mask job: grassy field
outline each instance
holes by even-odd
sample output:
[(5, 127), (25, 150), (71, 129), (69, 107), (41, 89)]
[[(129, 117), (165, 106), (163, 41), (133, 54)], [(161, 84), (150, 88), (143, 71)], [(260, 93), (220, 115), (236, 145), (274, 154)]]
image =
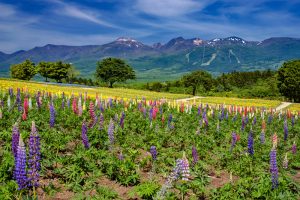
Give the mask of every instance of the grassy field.
[(11, 87), (15, 89), (17, 88), (21, 88), (29, 91), (27, 92), (33, 93), (39, 90), (42, 91), (46, 91), (54, 93), (60, 93), (63, 91), (68, 95), (73, 93), (76, 95), (82, 93), (87, 92), (90, 97), (95, 97), (98, 92), (99, 97), (101, 96), (104, 98), (114, 97), (123, 98), (138, 98), (140, 99), (144, 97), (147, 99), (162, 99), (160, 98), (173, 99), (186, 98), (192, 95), (180, 94), (175, 94), (159, 92), (154, 92), (150, 91), (140, 90), (121, 88), (112, 88), (98, 87), (92, 88), (76, 86), (56, 85), (37, 82), (30, 82), (17, 80), (5, 79), (0, 79), (0, 90), (6, 90)]
[(300, 103), (295, 103), (293, 104), (287, 108), (288, 110), (295, 111), (300, 111)]
[[(196, 102), (197, 103), (219, 104), (233, 105), (246, 106), (254, 106), (263, 107), (274, 108), (280, 105), (280, 101), (276, 100), (272, 100), (256, 99), (242, 99), (238, 98), (222, 97), (204, 97), (206, 98), (197, 99)], [(193, 103), (193, 100), (192, 101)]]

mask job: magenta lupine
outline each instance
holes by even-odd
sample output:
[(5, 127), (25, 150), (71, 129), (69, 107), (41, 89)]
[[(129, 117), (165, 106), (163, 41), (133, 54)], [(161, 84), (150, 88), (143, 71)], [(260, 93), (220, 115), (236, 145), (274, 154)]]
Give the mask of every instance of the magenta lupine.
[(276, 149), (274, 148), (273, 147), (270, 153), (270, 168), (272, 184), (272, 189), (273, 189), (277, 188), (278, 184), (278, 171), (276, 155)]
[(157, 158), (157, 151), (155, 146), (151, 146), (150, 148), (150, 152), (153, 160), (154, 162)]
[(253, 134), (252, 130), (251, 129), (248, 135), (248, 152), (251, 156), (252, 155), (254, 154), (253, 143), (254, 143)]
[(82, 123), (82, 132), (81, 136), (82, 138), (82, 142), (85, 148), (88, 149), (90, 146), (89, 141), (87, 135), (87, 131), (88, 129), (86, 124), (85, 121)]
[(12, 130), (12, 151), (15, 159), (16, 159), (18, 146), (19, 144), (19, 140), (20, 134), (19, 129), (17, 123), (15, 123)]
[(49, 109), (50, 111), (50, 120), (49, 121), (50, 127), (54, 127), (55, 121), (55, 110), (52, 102), (51, 101)]
[(232, 134), (232, 141), (230, 151), (231, 153), (234, 147), (235, 147), (237, 140), (237, 135), (234, 131)]
[(28, 186), (31, 187), (38, 187), (39, 185), (39, 172), (41, 168), (40, 162), (41, 158), (40, 147), (40, 137), (37, 130), (34, 122), (32, 122), (31, 133), (29, 139), (29, 157), (28, 164), (29, 168), (28, 173)]
[(297, 150), (296, 143), (294, 142), (292, 146), (292, 153), (295, 154), (296, 154)]
[(193, 146), (192, 149), (193, 165), (196, 165), (199, 160), (199, 158), (197, 150), (195, 146)]
[(21, 190), (27, 187), (27, 183), (26, 168), (26, 152), (25, 145), (21, 136), (20, 134), (19, 141), (19, 142), (17, 150), (17, 155), (15, 161), (14, 177), (18, 185), (18, 190)]
[(114, 127), (114, 122), (111, 118), (110, 121), (108, 129), (108, 137), (111, 145), (113, 145), (114, 141), (114, 131), (115, 125)]
[(100, 115), (99, 119), (100, 117), (99, 122), (99, 130), (103, 130), (104, 128), (104, 117), (102, 113), (100, 113)]

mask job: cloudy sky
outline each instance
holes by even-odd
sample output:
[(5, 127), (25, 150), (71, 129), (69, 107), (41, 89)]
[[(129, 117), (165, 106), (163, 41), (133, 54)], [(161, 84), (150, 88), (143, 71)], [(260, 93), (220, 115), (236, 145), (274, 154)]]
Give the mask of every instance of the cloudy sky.
[(248, 40), (262, 40), (269, 37), (284, 36), (300, 38), (300, 0), (278, 0), (272, 1), (264, 0), (143, 0), (21, 0), (0, 0), (0, 51), (10, 53), (22, 49), (27, 50), (37, 46), (43, 46), (50, 43), (55, 44), (78, 45), (107, 43), (121, 36), (133, 37), (147, 44), (158, 42), (164, 43), (172, 38), (180, 36), (187, 38), (198, 37), (204, 39), (210, 39), (218, 37), (238, 36)]

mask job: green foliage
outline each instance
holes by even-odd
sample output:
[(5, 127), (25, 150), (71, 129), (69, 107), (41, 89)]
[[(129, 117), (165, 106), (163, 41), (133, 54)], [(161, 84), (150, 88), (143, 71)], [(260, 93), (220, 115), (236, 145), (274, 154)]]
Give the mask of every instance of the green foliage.
[(293, 61), (285, 62), (278, 71), (278, 87), (280, 92), (286, 97), (296, 102), (300, 102), (300, 60), (295, 60)]
[(101, 61), (97, 62), (96, 73), (96, 78), (108, 83), (111, 88), (115, 82), (123, 82), (129, 79), (135, 79), (135, 71), (127, 64), (122, 60), (117, 58), (106, 58)]
[(30, 80), (37, 72), (34, 63), (27, 59), (23, 62), (19, 64), (12, 65), (10, 68), (11, 76), (13, 78), (24, 80)]
[(61, 80), (68, 77), (68, 74), (71, 67), (71, 64), (67, 63), (63, 63), (62, 61), (58, 61), (52, 64), (50, 69), (51, 69), (49, 73), (49, 76), (47, 77), (54, 79), (58, 82), (61, 82)]
[(132, 191), (130, 191), (130, 196), (133, 198), (137, 196), (143, 199), (149, 199), (149, 200), (153, 199), (153, 198), (159, 189), (160, 187), (158, 183), (156, 182), (152, 182), (148, 181), (140, 184), (139, 185), (134, 187)]
[(40, 62), (37, 67), (38, 69), (39, 74), (44, 77), (45, 77), (45, 81), (47, 82), (47, 78), (48, 78), (52, 70), (53, 64), (52, 62)]
[(206, 90), (204, 91), (209, 91), (211, 88), (213, 84), (213, 80), (211, 75), (207, 72), (205, 71), (200, 70), (192, 72), (190, 74), (186, 75), (183, 76), (182, 79), (183, 84), (187, 87), (190, 87), (190, 85), (193, 89), (193, 95), (195, 95), (196, 89), (201, 85)]

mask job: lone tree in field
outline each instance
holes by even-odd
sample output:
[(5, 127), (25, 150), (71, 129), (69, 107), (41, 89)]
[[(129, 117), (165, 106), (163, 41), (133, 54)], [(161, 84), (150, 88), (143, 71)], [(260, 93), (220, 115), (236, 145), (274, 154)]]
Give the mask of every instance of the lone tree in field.
[(46, 79), (49, 78), (49, 75), (52, 69), (53, 63), (49, 62), (40, 62), (37, 67), (38, 67), (38, 71), (41, 76), (45, 77), (45, 82), (49, 81)]
[(186, 88), (187, 87), (192, 87), (193, 89), (192, 93), (193, 93), (194, 96), (196, 92), (198, 86), (202, 85), (205, 90), (205, 91), (209, 91), (211, 88), (213, 84), (213, 80), (211, 74), (208, 73), (208, 72), (200, 70), (192, 72), (191, 73), (183, 76), (182, 81)]
[(293, 100), (296, 102), (300, 102), (300, 60), (297, 60), (293, 61), (285, 62), (278, 71), (278, 86), (280, 93), (291, 100)]
[(132, 68), (132, 67), (127, 64), (122, 60), (117, 58), (106, 58), (101, 61), (97, 62), (96, 73), (96, 78), (101, 80), (109, 84), (109, 87), (112, 87), (115, 82), (123, 82), (129, 79), (135, 79), (135, 72)]
[(70, 68), (71, 68), (71, 64), (67, 63), (63, 63), (62, 61), (57, 61), (57, 62), (50, 64), (52, 65), (49, 72), (48, 78), (50, 78), (54, 79), (58, 82), (61, 82), (61, 80), (68, 77), (68, 73)]
[(34, 63), (27, 59), (22, 63), (17, 64), (13, 65), (10, 67), (11, 77), (14, 78), (24, 80), (30, 80), (37, 72)]

